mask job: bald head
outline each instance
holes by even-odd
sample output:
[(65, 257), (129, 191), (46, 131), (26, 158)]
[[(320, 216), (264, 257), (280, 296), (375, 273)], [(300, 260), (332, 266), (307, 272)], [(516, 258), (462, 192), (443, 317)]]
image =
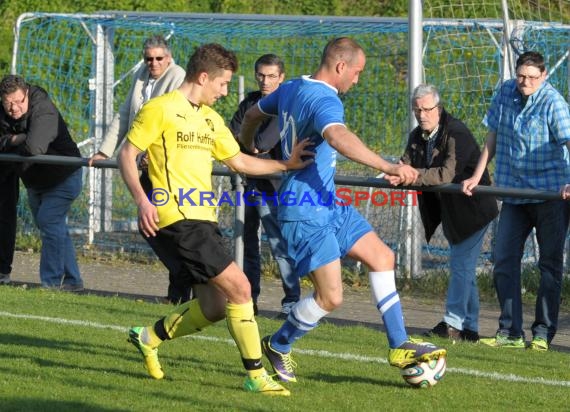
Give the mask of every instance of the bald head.
[(331, 40), (325, 47), (321, 59), (321, 66), (332, 67), (339, 61), (344, 61), (350, 65), (354, 64), (357, 60), (364, 52), (361, 46), (355, 41), (347, 37), (342, 37)]
[(313, 79), (323, 81), (336, 88), (339, 93), (345, 93), (353, 86), (358, 83), (359, 77), (364, 69), (366, 61), (365, 53), (359, 44), (355, 41), (346, 37), (340, 37), (332, 40), (325, 46), (319, 67), (312, 77)]

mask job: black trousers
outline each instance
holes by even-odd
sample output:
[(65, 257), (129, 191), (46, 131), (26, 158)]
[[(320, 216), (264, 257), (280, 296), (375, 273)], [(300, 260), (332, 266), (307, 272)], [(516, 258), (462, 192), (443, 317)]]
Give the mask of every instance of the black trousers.
[(2, 192), (0, 196), (0, 274), (7, 274), (11, 273), (14, 254), (17, 224), (17, 206), (19, 198), (19, 179), (14, 166), (7, 163), (0, 162), (0, 189)]

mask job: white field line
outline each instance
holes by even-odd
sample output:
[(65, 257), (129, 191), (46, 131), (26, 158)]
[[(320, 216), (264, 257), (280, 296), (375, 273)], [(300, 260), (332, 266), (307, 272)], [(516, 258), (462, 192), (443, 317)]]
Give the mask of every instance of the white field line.
[[(470, 369), (448, 367), (446, 372), (450, 372), (500, 381), (537, 384), (552, 386), (570, 387), (570, 381), (550, 380), (541, 377), (533, 378), (524, 377), (512, 374), (503, 374), (495, 372), (488, 372)], [(52, 323), (86, 327), (100, 329), (106, 329), (118, 331), (126, 333), (129, 328), (122, 326), (101, 324), (96, 322), (85, 321), (24, 314), (18, 314), (2, 311), (0, 311), (0, 317), (5, 317), (48, 322)], [(386, 358), (365, 356), (348, 353), (337, 353), (321, 350), (295, 349), (296, 353), (314, 356), (324, 358), (329, 358), (355, 362), (387, 364)], [(236, 345), (233, 340), (209, 336), (199, 335), (193, 335), (188, 338)]]

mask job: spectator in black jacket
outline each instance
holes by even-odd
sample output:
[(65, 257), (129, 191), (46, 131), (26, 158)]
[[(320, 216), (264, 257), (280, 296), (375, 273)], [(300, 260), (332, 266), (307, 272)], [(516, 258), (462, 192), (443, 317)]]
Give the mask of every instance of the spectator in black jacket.
[[(287, 253), (287, 245), (281, 234), (277, 219), (277, 204), (271, 199), (276, 199), (279, 182), (264, 179), (248, 178), (245, 191), (248, 195), (245, 207), (244, 238), (244, 270), (251, 285), (255, 312), (257, 315), (257, 299), (260, 293), (260, 281), (261, 273), (259, 239), (259, 234), (260, 221), (263, 226), (272, 254), (279, 268), (284, 292), (280, 317), (284, 319), (300, 297), (300, 290), (299, 277), (295, 272), (293, 263)], [(255, 77), (259, 90), (249, 93), (240, 104), (229, 125), (231, 131), (237, 140), (245, 112), (262, 98), (276, 90), (285, 78), (284, 64), (281, 58), (274, 54), (266, 54), (257, 59), (254, 65)], [(255, 156), (263, 158), (282, 159), (280, 137), (277, 118), (272, 118), (262, 124), (257, 131), (254, 142), (256, 151)], [(242, 152), (251, 153), (240, 145)]]
[[(68, 231), (66, 220), (72, 203), (79, 196), (82, 186), (82, 171), (80, 166), (55, 165), (26, 162), (18, 166), (18, 173), (27, 190), (28, 199), (34, 220), (40, 231), (42, 243), (40, 263), (40, 279), (43, 287), (56, 288), (71, 291), (79, 291), (83, 289), (83, 284), (76, 258), (74, 247)], [(78, 147), (72, 139), (64, 120), (45, 90), (39, 87), (30, 85), (19, 75), (7, 75), (0, 82), (0, 98), (2, 104), (0, 110), (0, 136), (2, 136), (2, 146), (7, 150), (26, 156), (43, 154), (76, 157), (81, 157)]]
[[(468, 197), (460, 193), (423, 192), (419, 199), (419, 208), (428, 243), (437, 228), (441, 223), (444, 235), (450, 244), (450, 279), (448, 287), (445, 313), (441, 322), (426, 334), (448, 337), (454, 340), (478, 341), (479, 298), (476, 275), (477, 262), (488, 225), (498, 214), (496, 199), (491, 196)], [(446, 112), (441, 103), (439, 93), (434, 85), (422, 84), (415, 88), (412, 95), (412, 109), (419, 124), (411, 133), (401, 162), (415, 167), (420, 173), (414, 185), (437, 185), (447, 183), (459, 183), (472, 175), (480, 154), (480, 149), (469, 129), (463, 123)], [(490, 185), (491, 181), (486, 169), (480, 183), (484, 185)]]

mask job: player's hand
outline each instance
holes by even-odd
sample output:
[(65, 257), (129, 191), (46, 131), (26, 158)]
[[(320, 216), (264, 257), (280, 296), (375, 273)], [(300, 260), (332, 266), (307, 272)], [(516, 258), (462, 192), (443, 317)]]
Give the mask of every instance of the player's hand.
[(565, 184), (560, 190), (560, 192), (562, 199), (566, 200), (570, 199), (570, 184)]
[(392, 169), (389, 174), (393, 177), (386, 179), (395, 185), (411, 185), (416, 181), (419, 176), (419, 172), (414, 168), (408, 165), (400, 164), (396, 165), (393, 165)]
[(137, 156), (137, 164), (140, 169), (148, 169), (148, 156), (146, 151), (141, 153)]
[(314, 144), (307, 138), (296, 143), (293, 148), (290, 158), (285, 162), (288, 170), (294, 170), (301, 169), (314, 162), (315, 153), (310, 150), (306, 150), (307, 147)]
[(143, 233), (147, 237), (154, 237), (159, 230), (158, 223), (159, 222), (158, 215), (156, 207), (151, 202), (147, 200), (147, 201), (138, 206), (138, 221), (139, 227)]
[(475, 188), (479, 183), (479, 179), (473, 176), (472, 177), (467, 179), (462, 182), (462, 191), (465, 195), (469, 196), (473, 196), (473, 191)]
[(98, 152), (88, 159), (88, 164), (91, 168), (93, 166), (93, 162), (99, 160), (107, 160), (108, 158), (108, 156), (107, 156), (101, 152)]

